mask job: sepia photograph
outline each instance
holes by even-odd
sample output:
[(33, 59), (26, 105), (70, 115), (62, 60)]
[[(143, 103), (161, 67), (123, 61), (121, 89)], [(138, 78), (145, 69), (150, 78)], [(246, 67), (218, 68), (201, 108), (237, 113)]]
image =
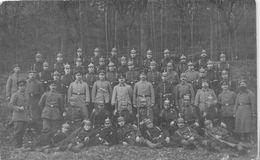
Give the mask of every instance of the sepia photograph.
[(254, 0), (29, 0), (11, 1), (0, 0), (0, 160), (259, 160), (259, 115), (257, 99), (257, 65), (257, 39), (257, 18), (258, 2)]

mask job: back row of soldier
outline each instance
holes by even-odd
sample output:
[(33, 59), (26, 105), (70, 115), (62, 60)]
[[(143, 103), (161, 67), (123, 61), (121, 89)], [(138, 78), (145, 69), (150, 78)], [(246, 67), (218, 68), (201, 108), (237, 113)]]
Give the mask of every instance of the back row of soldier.
[[(82, 56), (82, 50), (78, 48), (74, 66), (68, 64), (64, 64), (62, 54), (57, 54), (57, 61), (54, 65), (54, 70), (50, 70), (48, 62), (42, 62), (42, 54), (36, 53), (36, 62), (29, 73), (27, 81), (23, 81), (24, 77), (20, 76), (19, 71), (20, 69), (18, 65), (14, 66), (14, 74), (8, 78), (6, 89), (7, 97), (10, 101), (11, 108), (14, 109), (12, 119), (14, 123), (17, 146), (21, 146), (25, 128), (32, 128), (37, 132), (43, 131), (44, 135), (51, 133), (55, 133), (60, 127), (62, 121), (69, 121), (70, 125), (83, 121), (90, 125), (100, 133), (104, 123), (111, 123), (116, 126), (116, 120), (119, 115), (119, 121), (123, 120), (130, 125), (136, 124), (139, 140), (143, 136), (142, 142), (149, 146), (157, 146), (157, 140), (162, 139), (169, 144), (170, 140), (175, 139), (168, 135), (178, 135), (185, 139), (182, 144), (189, 144), (193, 136), (189, 135), (185, 138), (186, 131), (191, 133), (191, 129), (187, 129), (182, 132), (182, 127), (177, 125), (179, 122), (189, 126), (195, 124), (198, 135), (204, 135), (205, 123), (213, 123), (215, 128), (220, 125), (226, 126), (229, 132), (233, 133), (235, 125), (235, 132), (239, 134), (240, 140), (244, 140), (252, 131), (250, 127), (252, 119), (256, 114), (256, 107), (253, 93), (247, 89), (247, 81), (241, 80), (238, 84), (238, 94), (232, 91), (237, 88), (230, 76), (230, 66), (226, 61), (224, 53), (220, 55), (220, 62), (215, 65), (212, 61), (207, 59), (207, 55), (205, 50), (202, 51), (201, 58), (197, 63), (187, 62), (185, 55), (181, 55), (178, 65), (176, 59), (171, 59), (169, 50), (164, 50), (164, 58), (158, 66), (152, 56), (152, 52), (148, 49), (146, 59), (141, 63), (134, 49), (130, 52), (130, 58), (122, 57), (119, 62), (115, 48), (112, 48), (111, 55), (107, 60), (101, 56), (98, 49), (94, 49), (94, 55), (87, 67), (87, 72), (84, 65), (86, 62)], [(22, 86), (26, 86), (22, 94), (18, 89), (17, 82)], [(152, 130), (148, 128), (151, 123), (161, 127), (155, 127), (151, 125)], [(25, 114), (25, 110), (29, 110), (28, 114), (21, 116), (18, 114)], [(25, 125), (23, 122), (29, 120), (29, 125)], [(95, 132), (94, 136), (102, 134)], [(147, 123), (146, 127), (139, 126)], [(105, 122), (107, 118), (112, 122)], [(99, 140), (104, 138), (97, 136)], [(101, 140), (108, 143), (109, 140)], [(163, 136), (164, 132), (168, 133)]]

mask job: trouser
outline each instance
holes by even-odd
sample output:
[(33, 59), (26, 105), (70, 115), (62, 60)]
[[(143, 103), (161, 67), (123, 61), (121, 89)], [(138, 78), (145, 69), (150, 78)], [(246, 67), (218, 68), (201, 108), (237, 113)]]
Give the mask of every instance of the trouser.
[(44, 118), (43, 121), (43, 132), (47, 132), (54, 131), (60, 129), (61, 123), (60, 125), (60, 120), (53, 120)]
[(14, 121), (14, 139), (16, 147), (20, 148), (21, 146), (22, 148), (23, 143), (23, 139), (25, 132), (27, 124), (27, 122), (23, 121)]

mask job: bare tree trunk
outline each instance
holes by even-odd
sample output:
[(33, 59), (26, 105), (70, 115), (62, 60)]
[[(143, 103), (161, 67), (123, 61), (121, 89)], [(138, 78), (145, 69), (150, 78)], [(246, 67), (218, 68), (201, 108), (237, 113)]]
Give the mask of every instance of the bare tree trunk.
[(145, 14), (141, 14), (141, 18), (142, 16), (140, 23), (140, 38), (141, 42), (140, 45), (141, 49), (140, 53), (141, 51), (141, 55), (143, 58), (143, 55), (145, 52), (147, 48), (147, 37), (146, 26), (146, 22), (145, 24), (146, 20), (146, 16)]

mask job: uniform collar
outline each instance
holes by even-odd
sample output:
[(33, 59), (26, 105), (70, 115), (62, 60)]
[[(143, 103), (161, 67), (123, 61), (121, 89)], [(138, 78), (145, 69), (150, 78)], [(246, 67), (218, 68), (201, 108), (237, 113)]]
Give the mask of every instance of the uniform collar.
[(120, 87), (125, 86), (125, 83), (120, 84), (119, 82), (119, 86), (122, 86)]
[(82, 82), (82, 80), (76, 80), (76, 82), (75, 80), (76, 84), (81, 84)]

